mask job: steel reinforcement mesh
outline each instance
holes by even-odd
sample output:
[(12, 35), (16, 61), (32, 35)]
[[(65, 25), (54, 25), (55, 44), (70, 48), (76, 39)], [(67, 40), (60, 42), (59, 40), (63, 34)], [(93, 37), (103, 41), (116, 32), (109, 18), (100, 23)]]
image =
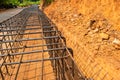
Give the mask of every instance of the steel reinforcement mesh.
[(9, 19), (5, 20), (4, 22), (0, 23), (0, 80), (93, 80), (91, 79), (87, 79), (78, 68), (75, 63), (73, 57), (73, 53), (72, 49), (67, 47), (66, 45), (66, 41), (65, 39), (57, 28), (46, 16), (43, 12), (38, 9), (38, 6), (35, 5), (28, 8), (26, 8), (18, 14), (14, 16)]

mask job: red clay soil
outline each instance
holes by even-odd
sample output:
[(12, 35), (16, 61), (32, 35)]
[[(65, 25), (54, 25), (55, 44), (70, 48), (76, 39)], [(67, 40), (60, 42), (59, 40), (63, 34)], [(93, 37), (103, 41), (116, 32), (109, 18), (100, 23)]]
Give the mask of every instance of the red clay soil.
[(71, 47), (73, 49), (74, 53), (74, 57), (76, 62), (77, 62), (78, 66), (83, 73), (88, 77), (91, 77), (96, 80), (120, 80), (120, 53), (120, 43), (119, 26), (120, 14), (119, 10), (120, 10), (119, 4), (120, 4), (119, 0), (57, 0), (47, 7), (45, 8), (45, 12), (48, 16), (58, 27), (58, 28), (63, 34), (66, 38), (67, 42), (67, 45)]

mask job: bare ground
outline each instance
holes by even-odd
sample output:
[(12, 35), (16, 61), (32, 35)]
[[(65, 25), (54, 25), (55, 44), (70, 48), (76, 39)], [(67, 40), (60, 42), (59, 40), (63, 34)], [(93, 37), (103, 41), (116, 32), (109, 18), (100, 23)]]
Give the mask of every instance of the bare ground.
[[(40, 61), (42, 62), (37, 62), (25, 63), (21, 64), (20, 67), (17, 77), (17, 80), (42, 80), (43, 77), (43, 80), (55, 80), (55, 75), (53, 71), (53, 69), (51, 65), (51, 61)], [(23, 55), (22, 61), (31, 60), (38, 60), (46, 58), (49, 58), (49, 54), (46, 52), (43, 53), (41, 52), (37, 53)], [(8, 66), (8, 68), (10, 75), (6, 73), (4, 74), (5, 76), (5, 80), (14, 80), (17, 73), (17, 71), (19, 64), (16, 65)], [(26, 41), (22, 42), (22, 45), (26, 46), (39, 45), (46, 44), (44, 40), (34, 40), (30, 41)], [(28, 52), (36, 50), (40, 50), (47, 49), (45, 46), (43, 47), (27, 48), (19, 50), (18, 52)], [(31, 34), (29, 35), (24, 35), (23, 38), (39, 38), (43, 36), (40, 34)], [(33, 19), (33, 22), (27, 22), (30, 23), (34, 23), (32, 24), (36, 23), (34, 21), (38, 22), (37, 15), (36, 17), (34, 16), (35, 17), (31, 17), (28, 19)], [(29, 30), (25, 31), (25, 33), (34, 32), (40, 32), (41, 30), (41, 28), (37, 30)], [(21, 55), (17, 55), (19, 56), (15, 56), (15, 60), (16, 62), (20, 62)], [(39, 26), (26, 26), (26, 28), (37, 28), (41, 26)]]
[[(116, 24), (118, 19), (117, 15), (119, 14), (116, 12), (109, 12), (111, 11), (107, 9), (110, 7), (112, 7), (113, 4), (109, 6), (108, 4), (112, 2), (109, 1), (101, 2), (101, 5), (99, 4), (100, 2), (101, 1), (94, 3), (95, 1), (90, 1), (82, 0), (84, 1), (78, 0), (70, 0), (72, 1), (67, 0), (63, 1), (59, 0), (52, 3), (52, 4), (45, 9), (45, 12), (48, 16), (58, 27), (58, 28), (63, 34), (66, 38), (67, 42), (67, 45), (71, 47), (74, 51), (74, 57), (79, 67), (79, 69), (81, 69), (87, 77), (91, 77), (96, 80), (119, 80), (120, 78), (120, 74), (119, 76), (120, 70), (120, 44), (119, 27), (117, 26), (120, 26)], [(112, 13), (114, 13), (113, 15), (115, 15), (113, 18), (112, 16), (111, 17)], [(87, 5), (91, 2), (91, 6)], [(101, 14), (101, 9), (103, 12), (103, 14)], [(106, 7), (103, 7), (103, 3), (104, 5)], [(94, 7), (93, 3), (94, 4), (96, 5)], [(99, 5), (101, 6), (99, 8), (98, 4)], [(118, 8), (114, 9), (117, 10), (118, 10)], [(112, 22), (110, 21), (115, 20)], [(106, 8), (106, 10), (103, 9)], [(115, 18), (115, 16), (117, 17), (117, 18)], [(92, 12), (93, 10), (93, 14)]]

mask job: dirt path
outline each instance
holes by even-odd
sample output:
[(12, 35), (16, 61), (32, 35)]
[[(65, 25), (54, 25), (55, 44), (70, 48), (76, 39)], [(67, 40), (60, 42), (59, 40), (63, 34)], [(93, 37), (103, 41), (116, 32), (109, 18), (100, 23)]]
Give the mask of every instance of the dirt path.
[[(55, 73), (54, 75), (53, 69), (51, 65), (51, 61), (40, 61), (36, 62), (32, 62), (30, 63), (13, 65), (13, 68), (10, 67), (12, 66), (8, 66), (9, 71), (10, 75), (9, 74), (5, 74), (5, 80), (15, 80), (15, 75), (16, 77), (16, 79), (19, 80), (53, 80), (57, 79), (55, 77)], [(15, 56), (15, 60), (16, 62), (20, 62), (20, 58), (21, 60), (22, 61), (37, 60), (38, 60), (42, 59), (41, 60), (45, 58), (49, 58), (49, 56), (48, 52), (35, 52), (37, 53), (29, 54), (31, 53), (22, 56), (22, 55)], [(30, 33), (35, 32), (33, 33), (38, 32), (42, 32), (41, 26), (40, 26), (39, 21), (38, 16), (34, 15), (30, 15), (32, 16), (30, 17), (29, 18), (26, 25), (30, 25), (32, 22), (32, 25), (36, 24), (37, 22), (37, 25), (39, 25), (39, 26), (30, 26), (26, 26), (26, 28), (40, 28), (36, 30), (37, 29), (26, 30), (25, 33)], [(46, 44), (44, 40), (34, 40), (30, 41), (22, 41), (21, 44), (22, 42), (22, 46), (27, 46), (40, 45), (44, 45)], [(29, 48), (19, 49), (18, 53), (19, 52), (29, 52), (37, 50), (43, 50), (48, 48), (45, 46), (40, 46), (38, 47)], [(38, 33), (39, 34), (32, 34), (24, 35), (23, 38), (28, 38), (26, 39), (33, 38), (41, 38), (43, 37), (42, 34)], [(19, 70), (18, 68), (20, 66)], [(18, 70), (18, 74), (17, 71), (17, 69)], [(1, 78), (0, 80), (2, 80)]]
[[(55, 78), (52, 67), (51, 68), (51, 63), (50, 61), (46, 61), (45, 63), (44, 61), (44, 69), (42, 66), (42, 62), (38, 62), (32, 63), (22, 64), (19, 71), (17, 80), (40, 80), (42, 77), (42, 73), (43, 73), (44, 79), (45, 80), (51, 80), (55, 79)], [(39, 53), (29, 54), (23, 56), (23, 61), (26, 60), (32, 60), (43, 59), (42, 54), (44, 55), (44, 58), (49, 58), (49, 57), (48, 53), (41, 53), (43, 52)], [(45, 44), (46, 43), (41, 41), (43, 40), (34, 40), (32, 41), (28, 41), (26, 42), (26, 46), (35, 45)], [(32, 34), (34, 35), (29, 35), (23, 37), (25, 38), (37, 38), (41, 37), (41, 34)], [(39, 47), (35, 48), (25, 49), (25, 52), (37, 50), (42, 50), (42, 47)], [(41, 31), (40, 28), (39, 30), (25, 31), (28, 32), (34, 32)], [(41, 27), (39, 26), (34, 26), (30, 27), (32, 26), (27, 26), (28, 29), (28, 27), (30, 28)], [(13, 80), (12, 77), (11, 80)], [(45, 46), (44, 49), (46, 48)], [(42, 71), (43, 68), (43, 72)]]

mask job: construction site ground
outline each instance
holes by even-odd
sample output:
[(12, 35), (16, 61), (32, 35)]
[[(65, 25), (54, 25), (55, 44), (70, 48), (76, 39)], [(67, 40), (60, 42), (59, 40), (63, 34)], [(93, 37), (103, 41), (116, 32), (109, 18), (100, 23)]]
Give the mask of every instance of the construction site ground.
[[(119, 22), (117, 23), (115, 23), (115, 21), (117, 22), (119, 17), (119, 15), (117, 18), (117, 14), (120, 12), (117, 12), (118, 8), (118, 6), (119, 2), (111, 0), (112, 1), (105, 1), (99, 0), (101, 1), (91, 0), (93, 1), (87, 0), (69, 0), (61, 1), (63, 0), (59, 0), (54, 2), (53, 3), (44, 9), (44, 10), (47, 15), (58, 27), (58, 28), (66, 38), (67, 42), (68, 47), (69, 46), (73, 49), (74, 53), (74, 58), (77, 64), (82, 71), (89, 77), (91, 77), (91, 76), (96, 80), (119, 80), (120, 78), (120, 74), (119, 76), (120, 70), (120, 41)], [(113, 9), (113, 5), (114, 7), (116, 9)], [(112, 11), (112, 10), (116, 10), (117, 11)]]
[[(55, 77), (55, 73), (54, 75), (53, 69), (51, 65), (51, 62), (49, 61), (44, 61), (46, 62), (40, 61), (42, 62), (25, 63), (27, 64), (20, 64), (20, 68), (18, 73), (16, 73), (18, 68), (19, 64), (10, 66), (8, 66), (9, 75), (8, 73), (4, 73), (5, 72), (7, 71), (3, 71), (4, 74), (5, 80), (14, 80), (16, 75), (17, 74), (18, 74), (17, 76), (17, 80), (43, 80), (41, 79), (46, 80), (53, 80), (57, 79)], [(33, 16), (29, 17), (29, 18), (25, 27), (28, 28), (39, 28), (36, 30), (37, 29), (30, 30), (26, 30), (25, 33), (28, 33), (42, 32), (41, 26), (38, 25), (40, 25), (39, 21), (38, 16), (34, 15), (36, 16)], [(49, 54), (46, 52), (45, 51), (43, 55), (43, 52), (37, 52), (33, 54), (30, 54), (22, 55), (22, 61), (31, 60), (35, 60), (40, 59), (49, 58)], [(0, 17), (1, 21), (3, 21), (19, 13), (22, 9), (13, 9), (11, 10), (5, 11), (1, 13), (0, 12)], [(38, 45), (44, 45), (46, 44), (44, 40), (33, 40), (31, 41), (25, 41), (21, 42), (21, 45), (27, 46)], [(46, 46), (41, 46), (39, 47), (27, 48), (19, 50), (18, 52), (28, 52), (32, 51), (39, 50), (47, 49)], [(24, 35), (23, 38), (42, 38), (42, 35), (39, 33), (37, 34), (32, 34)], [(21, 57), (21, 55), (17, 55), (19, 56), (15, 56), (15, 61), (18, 62), (20, 61)], [(32, 26), (32, 25), (36, 25), (36, 22), (38, 26)], [(2, 78), (0, 78), (0, 80), (2, 80)], [(29, 25), (31, 26), (26, 26)]]

